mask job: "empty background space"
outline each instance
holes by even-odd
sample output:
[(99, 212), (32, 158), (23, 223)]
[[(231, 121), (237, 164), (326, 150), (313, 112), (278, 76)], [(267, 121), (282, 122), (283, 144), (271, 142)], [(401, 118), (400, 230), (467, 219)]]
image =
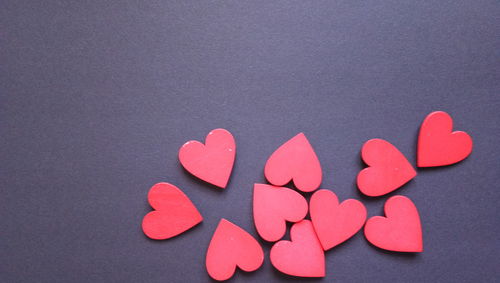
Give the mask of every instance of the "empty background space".
[[(261, 240), (266, 256), (263, 267), (252, 273), (236, 272), (232, 282), (491, 282), (498, 279), (500, 245), (499, 204), (500, 142), (500, 48), (499, 6), (497, 1), (75, 1), (39, 1), (3, 0), (0, 4), (0, 272), (1, 282), (211, 282), (205, 268), (205, 252), (219, 219), (224, 217), (257, 236), (252, 217), (252, 189), (255, 182), (265, 182), (263, 171), (266, 160), (277, 147), (300, 131), (305, 133), (318, 154), (325, 175), (321, 188), (333, 190), (341, 199), (358, 198), (367, 206), (369, 216), (380, 215), (387, 196), (376, 198), (362, 197), (355, 186), (356, 174), (364, 167), (359, 155), (362, 144), (373, 137), (389, 140), (415, 165), (417, 130), (426, 115), (435, 110), (445, 110), (454, 118), (455, 129), (467, 131), (474, 139), (474, 150), (467, 160), (449, 167), (419, 170), (416, 178), (392, 194), (410, 196), (420, 212), (424, 239), (424, 253), (414, 255), (386, 252), (369, 245), (362, 233), (326, 253), (326, 278), (317, 280), (297, 279), (279, 273), (271, 266), (268, 256), (271, 245)], [(177, 161), (178, 148), (190, 139), (203, 140), (210, 130), (221, 127), (232, 131), (237, 143), (237, 157), (230, 182), (226, 190), (218, 190), (189, 175)], [(164, 241), (149, 240), (141, 231), (142, 217), (151, 210), (146, 198), (150, 187), (157, 182), (170, 182), (184, 190), (205, 218), (200, 225), (180, 236)]]

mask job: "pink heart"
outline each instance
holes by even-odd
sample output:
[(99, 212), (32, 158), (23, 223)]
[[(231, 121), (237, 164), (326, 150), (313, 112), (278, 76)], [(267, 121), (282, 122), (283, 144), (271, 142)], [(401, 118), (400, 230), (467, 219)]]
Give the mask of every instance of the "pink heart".
[(247, 232), (238, 226), (222, 218), (213, 236), (208, 249), (206, 257), (206, 267), (209, 274), (213, 279), (221, 281), (226, 280), (232, 277), (237, 267), (248, 272), (257, 270), (262, 265), (264, 258), (264, 254), (259, 242)]
[(143, 232), (150, 238), (158, 240), (171, 238), (188, 230), (202, 221), (202, 217), (194, 205), (190, 200), (180, 189), (173, 185), (168, 183), (158, 183), (151, 188), (148, 194), (148, 200), (150, 204), (155, 210), (144, 216), (142, 224)]
[(310, 202), (310, 213), (313, 225), (324, 250), (326, 251), (347, 240), (360, 230), (366, 219), (367, 212), (365, 207), (360, 201), (353, 199), (346, 200), (339, 204), (337, 196), (331, 191), (322, 189), (315, 192), (312, 196)]
[(253, 215), (256, 228), (260, 236), (267, 241), (276, 241), (282, 238), (286, 231), (286, 221), (295, 222), (301, 221), (306, 215), (308, 211), (308, 205), (306, 199), (296, 191), (285, 187), (276, 187), (271, 185), (261, 184), (254, 184), (253, 207)]
[(423, 252), (422, 232), (419, 214), (416, 207), (410, 199), (399, 194), (388, 199), (384, 206), (386, 217), (379, 216), (375, 216), (369, 219), (366, 224), (364, 230), (365, 236), (370, 243), (382, 249), (401, 252)]
[(360, 171), (357, 177), (357, 184), (360, 191), (369, 196), (380, 196), (391, 192), (402, 186), (416, 176), (416, 171), (401, 152), (394, 146), (390, 143), (382, 139), (372, 139), (363, 144), (361, 155), (365, 163), (370, 166)]
[(320, 163), (311, 145), (303, 133), (300, 133), (279, 147), (269, 158), (265, 166), (265, 175), (267, 180), (272, 184), (278, 186), (284, 186), (292, 180), (298, 189), (305, 192), (310, 192), (316, 190), (322, 182), (322, 172)]
[(427, 116), (421, 126), (418, 141), (418, 150), (417, 161), (418, 167), (428, 167), (450, 165), (461, 161), (467, 157), (472, 151), (473, 144), (472, 139), (466, 132), (460, 131), (456, 131), (452, 132), (453, 126), (453, 121), (448, 113), (441, 111), (436, 111)]
[(304, 277), (325, 277), (325, 259), (323, 249), (315, 233), (312, 223), (308, 220), (302, 220), (302, 221), (294, 224), (291, 229), (291, 241), (282, 240), (274, 244), (270, 252), (270, 256), (271, 262), (276, 269), (288, 275)]
[(179, 149), (179, 160), (185, 169), (195, 176), (209, 183), (221, 188), (225, 188), (230, 177), (234, 162), (236, 150), (235, 140), (230, 132), (224, 129), (214, 129), (207, 135), (205, 144), (195, 141), (188, 141)]

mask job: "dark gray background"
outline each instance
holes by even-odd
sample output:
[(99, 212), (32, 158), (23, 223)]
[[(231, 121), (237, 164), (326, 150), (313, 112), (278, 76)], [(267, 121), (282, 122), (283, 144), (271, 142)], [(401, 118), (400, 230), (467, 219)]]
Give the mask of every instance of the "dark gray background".
[[(324, 170), (323, 188), (333, 189), (341, 199), (356, 197), (367, 205), (370, 216), (381, 214), (385, 197), (372, 199), (360, 196), (353, 182), (362, 165), (359, 154), (362, 143), (377, 136), (393, 143), (414, 163), (418, 128), (424, 117), (433, 110), (445, 110), (455, 118), (455, 128), (469, 132), (475, 141), (472, 155), (462, 163), (444, 168), (419, 170), (415, 179), (396, 192), (411, 197), (421, 213), (425, 252), (413, 256), (381, 251), (367, 243), (361, 233), (326, 254), (327, 277), (314, 282), (493, 282), (497, 277), (500, 264), (499, 187), (500, 159), (498, 155), (500, 113), (499, 14), (498, 1), (247, 1), (149, 1), (36, 1), (2, 0), (0, 6), (0, 215), (0, 277), (3, 282), (209, 282), (203, 257), (219, 218), (224, 217), (256, 235), (251, 214), (252, 183), (264, 182), (263, 169), (266, 159), (279, 145), (302, 130), (316, 149)], [(229, 186), (223, 192), (201, 182), (184, 172), (177, 159), (178, 148), (188, 139), (202, 140), (212, 128), (228, 128), (237, 140), (237, 159)], [(150, 187), (163, 180), (181, 187), (203, 214), (205, 221), (187, 233), (166, 241), (152, 241), (144, 236), (139, 225), (150, 208), (145, 198)], [(264, 266), (254, 273), (236, 272), (233, 282), (261, 282), (299, 280), (276, 272), (267, 258), (270, 245), (264, 244), (266, 258)]]

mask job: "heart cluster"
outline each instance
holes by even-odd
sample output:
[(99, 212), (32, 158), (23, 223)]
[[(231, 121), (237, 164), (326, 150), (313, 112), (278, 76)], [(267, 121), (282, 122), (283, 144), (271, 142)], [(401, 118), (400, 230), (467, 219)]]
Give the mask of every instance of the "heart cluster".
[[(348, 199), (340, 202), (335, 193), (329, 190), (319, 188), (322, 181), (322, 171), (320, 162), (311, 144), (302, 132), (279, 147), (265, 163), (264, 174), (269, 184), (253, 184), (253, 216), (256, 229), (261, 238), (269, 242), (274, 242), (270, 252), (270, 261), (275, 268), (288, 275), (303, 277), (325, 277), (325, 252), (346, 241), (364, 227), (364, 235), (370, 243), (381, 249), (399, 252), (423, 252), (422, 230), (418, 211), (414, 203), (407, 197), (398, 194), (386, 200), (384, 207), (385, 216), (373, 216), (367, 220), (367, 210), (360, 200)], [(226, 280), (232, 277), (237, 267), (248, 272), (257, 270), (264, 262), (264, 252), (258, 241), (248, 232), (226, 219), (221, 219), (214, 233), (206, 254), (206, 270), (214, 280)], [(416, 176), (417, 172), (408, 160), (394, 145), (382, 139), (371, 139), (364, 144), (361, 151), (361, 158), (369, 166), (358, 172), (357, 185), (362, 194), (372, 197), (383, 196), (398, 189)], [(170, 183), (159, 183), (150, 188), (148, 200), (153, 209), (143, 219), (142, 228), (146, 236), (157, 240), (167, 239), (180, 234), (201, 222), (203, 218), (193, 203), (180, 189)], [(179, 160), (183, 167), (193, 175), (222, 189), (227, 186), (233, 166), (236, 152), (235, 140), (231, 133), (223, 129), (217, 129), (209, 132), (204, 144), (197, 141), (188, 141), (179, 149)], [(446, 112), (438, 111), (428, 115), (421, 126), (418, 139), (417, 158), (417, 167), (429, 167), (451, 165), (464, 159), (472, 152), (472, 139), (466, 132), (454, 131), (452, 118)], [(290, 230), (290, 240), (283, 239), (287, 229), (287, 222), (293, 223)], [(312, 193), (308, 202), (303, 194)], [(310, 219), (305, 219), (309, 212)]]

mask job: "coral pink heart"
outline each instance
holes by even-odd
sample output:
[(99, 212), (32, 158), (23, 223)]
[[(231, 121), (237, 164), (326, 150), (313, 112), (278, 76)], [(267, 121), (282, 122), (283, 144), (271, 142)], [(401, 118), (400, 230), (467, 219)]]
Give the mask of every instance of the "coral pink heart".
[(232, 277), (237, 267), (248, 272), (257, 270), (262, 265), (264, 258), (263, 250), (257, 240), (244, 230), (238, 226), (225, 219), (221, 219), (215, 232), (211, 240), (206, 257), (206, 267), (209, 274), (213, 279), (221, 281), (226, 280)]
[(168, 183), (158, 183), (151, 188), (148, 194), (148, 201), (155, 211), (150, 212), (143, 218), (142, 227), (144, 233), (150, 238), (158, 240), (167, 239), (182, 233), (191, 228), (202, 221), (202, 217), (194, 205), (190, 200), (180, 189), (173, 185)]
[(267, 180), (272, 184), (278, 186), (284, 186), (292, 180), (298, 189), (305, 192), (310, 192), (316, 190), (322, 182), (322, 172), (320, 163), (313, 148), (306, 137), (303, 133), (300, 133), (279, 147), (270, 157), (267, 161), (265, 167), (265, 175)]
[(224, 129), (215, 129), (210, 132), (206, 138), (205, 144), (195, 141), (188, 141), (179, 149), (179, 159), (184, 168), (193, 175), (209, 183), (221, 188), (225, 188), (229, 180), (235, 159), (236, 147), (234, 138), (230, 132)]
[(294, 224), (291, 229), (290, 233), (291, 237), (291, 241), (282, 240), (274, 244), (270, 252), (270, 256), (271, 262), (275, 268), (284, 273), (289, 275), (303, 277), (325, 277), (325, 259), (323, 249), (317, 237), (312, 224), (309, 220), (302, 220), (302, 221)]
[(416, 176), (416, 171), (402, 153), (394, 146), (390, 143), (382, 139), (371, 139), (363, 145), (361, 154), (363, 160), (369, 167), (362, 170), (357, 177), (357, 184), (360, 191), (369, 196), (380, 196), (391, 192), (402, 186)]
[(437, 111), (429, 114), (425, 119), (421, 126), (418, 140), (417, 167), (429, 167), (449, 165), (459, 162), (466, 158), (472, 151), (473, 144), (472, 139), (466, 132), (460, 131), (456, 131), (452, 132), (453, 126), (453, 121), (448, 113), (441, 111)]
[(326, 251), (347, 240), (360, 230), (366, 219), (367, 212), (365, 207), (360, 201), (353, 199), (346, 200), (339, 204), (338, 197), (331, 191), (322, 189), (315, 192), (312, 196), (310, 202), (310, 214), (314, 228), (324, 250)]
[(254, 184), (253, 205), (253, 213), (255, 226), (260, 236), (267, 241), (276, 241), (282, 238), (286, 231), (286, 221), (295, 222), (301, 221), (306, 215), (308, 211), (308, 205), (306, 199), (296, 191), (285, 187), (276, 187), (271, 185), (261, 184)]
[(379, 216), (375, 216), (369, 219), (366, 224), (364, 230), (365, 236), (370, 243), (382, 249), (401, 252), (419, 252), (423, 251), (423, 246), (422, 233), (420, 219), (417, 209), (410, 199), (400, 195), (389, 198), (386, 202), (384, 208), (386, 217)]

